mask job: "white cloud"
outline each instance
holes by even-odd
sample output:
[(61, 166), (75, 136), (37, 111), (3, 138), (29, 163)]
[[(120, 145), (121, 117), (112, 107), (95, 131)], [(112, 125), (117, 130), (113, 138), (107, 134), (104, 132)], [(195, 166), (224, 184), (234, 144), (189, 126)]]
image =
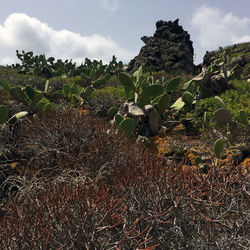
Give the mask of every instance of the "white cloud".
[(250, 18), (242, 17), (242, 18), (232, 14), (233, 13), (223, 13), (219, 9), (210, 7), (205, 5), (196, 10), (192, 18), (191, 23), (192, 27), (196, 31), (197, 43), (196, 45), (194, 42), (194, 46), (197, 46), (197, 50), (202, 51), (204, 56), (205, 51), (208, 50), (208, 51), (216, 49), (220, 46), (232, 45), (232, 44), (240, 42), (250, 42)]
[(36, 54), (44, 54), (47, 56), (53, 56), (64, 60), (67, 59), (71, 59), (76, 62), (81, 63), (86, 57), (90, 59), (101, 59), (107, 63), (112, 59), (112, 55), (116, 55), (120, 61), (127, 62), (134, 57), (134, 54), (125, 49), (120, 47), (111, 37), (106, 37), (96, 34), (89, 36), (85, 36), (66, 30), (55, 30), (37, 19), (21, 13), (13, 13), (5, 21), (3, 25), (0, 24), (0, 64), (8, 64), (17, 62), (18, 60), (15, 54), (16, 49), (27, 51), (25, 52), (32, 51)]
[(112, 12), (114, 12), (119, 8), (119, 4), (117, 0), (100, 0), (100, 2), (102, 6), (104, 9), (105, 10)]

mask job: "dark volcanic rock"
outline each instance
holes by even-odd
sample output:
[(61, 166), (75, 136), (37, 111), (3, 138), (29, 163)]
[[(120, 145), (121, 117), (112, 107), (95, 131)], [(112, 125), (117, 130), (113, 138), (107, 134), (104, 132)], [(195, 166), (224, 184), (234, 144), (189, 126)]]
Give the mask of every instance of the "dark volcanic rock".
[(172, 21), (166, 22), (161, 20), (156, 23), (156, 30), (153, 37), (144, 36), (140, 39), (146, 44), (141, 48), (139, 55), (134, 58), (128, 65), (128, 71), (133, 72), (135, 71), (142, 65), (146, 67), (152, 67), (156, 71), (164, 70), (168, 71), (177, 70), (182, 70), (187, 73), (193, 73), (195, 68), (193, 61), (193, 56), (194, 52), (190, 36), (178, 23), (179, 19), (176, 19), (173, 23)]
[(204, 54), (202, 66), (205, 67), (209, 67), (212, 62), (221, 57), (223, 51), (224, 52), (227, 58), (227, 54), (228, 56), (227, 60), (225, 62), (225, 66), (228, 70), (232, 70), (233, 68), (234, 74), (234, 78), (238, 78), (243, 79), (245, 80), (250, 79), (250, 42), (246, 42), (244, 43), (240, 43), (229, 46), (223, 47), (225, 48), (219, 47), (219, 49), (218, 50), (210, 51), (206, 51), (205, 56)]

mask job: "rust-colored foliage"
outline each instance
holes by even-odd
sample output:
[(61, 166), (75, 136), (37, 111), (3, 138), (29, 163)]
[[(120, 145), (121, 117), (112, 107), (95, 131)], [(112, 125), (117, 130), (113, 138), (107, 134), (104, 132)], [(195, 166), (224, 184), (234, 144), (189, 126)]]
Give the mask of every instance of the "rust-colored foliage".
[(20, 177), (20, 183), (24, 183), (17, 194), (5, 206), (6, 212), (0, 219), (0, 249), (186, 249), (215, 249), (219, 248), (234, 249), (247, 248), (249, 244), (249, 176), (242, 173), (241, 169), (229, 165), (224, 168), (210, 168), (206, 174), (184, 168), (182, 163), (169, 165), (164, 158), (159, 158), (128, 140), (117, 135), (112, 129), (107, 133), (109, 128), (107, 124), (87, 116), (80, 116), (72, 110), (54, 114), (48, 117), (39, 125), (30, 124), (24, 129), (16, 146), (16, 151), (27, 171), (27, 175), (33, 178), (25, 184), (26, 179)]

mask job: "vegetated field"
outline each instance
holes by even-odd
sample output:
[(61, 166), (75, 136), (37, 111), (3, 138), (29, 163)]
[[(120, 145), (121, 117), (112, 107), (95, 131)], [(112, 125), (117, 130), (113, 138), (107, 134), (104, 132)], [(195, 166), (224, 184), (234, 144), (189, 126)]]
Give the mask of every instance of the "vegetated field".
[[(0, 110), (1, 114), (0, 141), (0, 249), (246, 249), (250, 246), (249, 217), (249, 171), (250, 161), (247, 149), (249, 141), (249, 121), (239, 116), (242, 110), (249, 115), (249, 84), (246, 80), (236, 79), (232, 81), (237, 89), (225, 91), (220, 97), (231, 114), (234, 124), (230, 131), (232, 138), (227, 137), (229, 132), (226, 126), (218, 127), (213, 119), (213, 114), (222, 104), (213, 97), (198, 101), (190, 106), (186, 102), (183, 107), (175, 109), (170, 106), (184, 93), (183, 86), (193, 76), (186, 76), (179, 79), (164, 72), (154, 73), (153, 83), (148, 72), (142, 72), (140, 77), (122, 73), (122, 65), (113, 60), (109, 66), (87, 60), (82, 66), (78, 67), (72, 63), (43, 58), (33, 58), (33, 54), (28, 54), (29, 64), (0, 68)], [(165, 124), (177, 124), (171, 129), (148, 138), (147, 145), (136, 143), (137, 134), (119, 125), (111, 126), (107, 113), (111, 107), (119, 107), (128, 97), (133, 98), (133, 87), (141, 78), (152, 85), (161, 85), (156, 92), (163, 89), (168, 90), (159, 96), (170, 95), (172, 100), (163, 111), (161, 117)], [(218, 139), (224, 140), (224, 149), (216, 159), (217, 151), (213, 152), (214, 142)], [(190, 119), (195, 133), (187, 135), (187, 128), (182, 119)], [(156, 102), (155, 97), (148, 96), (153, 104), (161, 111), (160, 104)], [(131, 90), (122, 84), (121, 77), (126, 77), (126, 82), (130, 82)], [(206, 159), (199, 162), (197, 156), (202, 156), (206, 150)], [(194, 98), (198, 89), (188, 90)], [(206, 124), (204, 120), (205, 111), (209, 119)], [(44, 75), (44, 66), (48, 67), (48, 72)]]

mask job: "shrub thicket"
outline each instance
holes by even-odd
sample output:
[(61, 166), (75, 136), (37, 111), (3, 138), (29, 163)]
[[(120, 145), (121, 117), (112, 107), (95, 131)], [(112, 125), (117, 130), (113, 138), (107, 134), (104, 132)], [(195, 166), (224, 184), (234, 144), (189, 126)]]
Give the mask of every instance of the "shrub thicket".
[(157, 158), (145, 149), (118, 135), (114, 129), (110, 129), (108, 124), (85, 115), (75, 109), (65, 111), (58, 111), (46, 117), (42, 121), (24, 125), (19, 135), (19, 139), (16, 143), (15, 151), (27, 173), (23, 177), (19, 177), (20, 188), (18, 192), (1, 211), (0, 220), (0, 249), (146, 249), (240, 249), (249, 246), (249, 209), (248, 176), (239, 169), (228, 165), (225, 169), (210, 168), (206, 175), (186, 168), (181, 164), (170, 165), (162, 158)]

